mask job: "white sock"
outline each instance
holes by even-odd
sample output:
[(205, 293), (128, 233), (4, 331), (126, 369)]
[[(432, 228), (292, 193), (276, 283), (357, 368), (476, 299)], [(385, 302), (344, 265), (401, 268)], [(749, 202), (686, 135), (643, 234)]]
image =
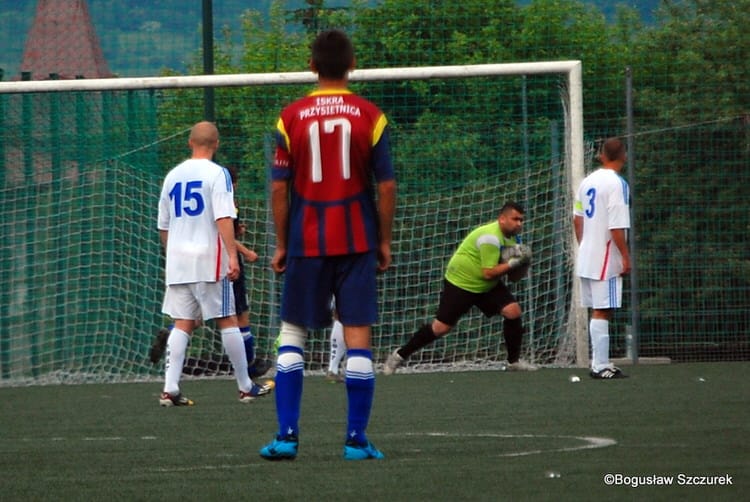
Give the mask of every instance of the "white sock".
[(591, 319), (589, 326), (590, 337), (592, 349), (592, 370), (598, 372), (604, 369), (610, 365), (609, 354), (609, 334), (608, 329), (609, 321), (601, 319)]
[(337, 320), (335, 320), (332, 326), (330, 336), (330, 355), (328, 371), (334, 374), (338, 374), (340, 364), (346, 352), (346, 346), (343, 331), (343, 325)]
[(222, 342), (225, 351), (228, 356), (233, 368), (238, 387), (241, 391), (248, 392), (252, 387), (253, 383), (248, 375), (247, 368), (247, 362), (243, 338), (238, 327), (226, 328), (221, 330)]
[(167, 340), (165, 367), (165, 379), (163, 391), (173, 395), (179, 394), (179, 384), (184, 362), (187, 347), (189, 343), (190, 337), (185, 331), (173, 327)]

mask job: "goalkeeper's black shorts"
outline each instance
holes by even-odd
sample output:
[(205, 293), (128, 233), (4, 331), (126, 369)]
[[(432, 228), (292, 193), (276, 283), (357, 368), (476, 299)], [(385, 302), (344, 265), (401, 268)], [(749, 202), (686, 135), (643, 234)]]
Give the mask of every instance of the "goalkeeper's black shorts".
[(471, 292), (458, 287), (445, 279), (436, 316), (438, 320), (450, 326), (455, 326), (458, 322), (473, 306), (477, 307), (488, 317), (499, 315), (504, 307), (517, 301), (505, 284), (501, 280), (490, 291), (479, 293)]

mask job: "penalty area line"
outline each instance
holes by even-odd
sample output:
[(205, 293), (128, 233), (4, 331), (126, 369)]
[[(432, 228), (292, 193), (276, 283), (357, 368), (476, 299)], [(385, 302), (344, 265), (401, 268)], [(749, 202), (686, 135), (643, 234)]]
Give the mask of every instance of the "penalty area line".
[(268, 461), (262, 461), (262, 462), (243, 464), (221, 464), (211, 465), (209, 464), (193, 466), (171, 467), (163, 467), (155, 468), (154, 471), (162, 473), (183, 473), (205, 471), (210, 471), (231, 470), (251, 468), (257, 468), (263, 465), (268, 465)]
[(524, 450), (505, 453), (500, 453), (494, 456), (503, 457), (517, 457), (558, 452), (570, 452), (609, 447), (618, 444), (615, 439), (603, 437), (563, 435), (533, 434), (510, 434), (488, 433), (475, 433), (471, 434), (442, 432), (426, 432), (422, 433), (409, 433), (397, 434), (404, 436), (416, 436), (458, 438), (485, 438), (508, 439), (542, 439), (573, 440), (578, 441), (582, 444), (549, 448)]

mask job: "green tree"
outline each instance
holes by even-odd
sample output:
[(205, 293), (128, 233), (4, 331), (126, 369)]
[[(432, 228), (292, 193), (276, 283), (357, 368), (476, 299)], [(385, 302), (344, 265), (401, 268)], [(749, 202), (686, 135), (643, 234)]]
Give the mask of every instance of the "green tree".
[(522, 10), (522, 17), (518, 27), (513, 32), (514, 57), (519, 61), (581, 60), (583, 73), (584, 121), (588, 132), (610, 128), (622, 129), (624, 116), (623, 83), (627, 52), (617, 36), (617, 32), (608, 25), (602, 12), (578, 0), (534, 0)]
[[(741, 14), (750, 10), (750, 1), (716, 1), (688, 0), (680, 2), (665, 1), (657, 14), (658, 24), (635, 37), (634, 61), (637, 173), (636, 215), (641, 228), (638, 234), (639, 248), (646, 250), (640, 257), (641, 277), (661, 278), (657, 284), (643, 281), (643, 313), (648, 333), (675, 333), (705, 337), (705, 332), (715, 332), (718, 339), (725, 335), (714, 326), (739, 326), (750, 301), (750, 261), (744, 229), (750, 228), (750, 216), (746, 207), (737, 203), (745, 199), (746, 183), (727, 183), (749, 169), (750, 133), (746, 119), (749, 107), (750, 29)], [(722, 258), (706, 260), (707, 255)]]
[[(217, 155), (222, 163), (239, 167), (243, 180), (241, 189), (262, 197), (266, 176), (269, 137), (281, 106), (305, 91), (298, 86), (259, 87), (223, 88), (215, 89), (216, 121), (221, 133), (221, 146)], [(215, 45), (214, 61), (216, 74), (269, 73), (306, 70), (308, 57), (308, 35), (292, 30), (287, 23), (282, 0), (274, 0), (268, 17), (255, 10), (244, 11), (241, 21), (243, 40), (241, 49), (236, 48), (231, 30), (225, 27), (222, 32), (222, 37)], [(162, 136), (168, 136), (183, 131), (203, 115), (203, 89), (190, 89), (171, 92), (160, 108)], [(202, 74), (202, 53), (197, 53), (190, 64), (188, 74)], [(184, 153), (184, 145), (169, 142), (165, 147)], [(165, 156), (172, 163), (176, 155), (173, 153)]]
[(710, 116), (717, 117), (731, 117), (744, 114), (750, 107), (750, 26), (741, 19), (750, 7), (750, 0), (687, 0), (682, 2), (664, 1), (661, 9), (657, 12), (658, 26), (645, 31), (638, 41), (638, 82), (646, 85), (653, 96), (649, 96), (654, 106), (647, 114), (672, 123), (685, 123)]

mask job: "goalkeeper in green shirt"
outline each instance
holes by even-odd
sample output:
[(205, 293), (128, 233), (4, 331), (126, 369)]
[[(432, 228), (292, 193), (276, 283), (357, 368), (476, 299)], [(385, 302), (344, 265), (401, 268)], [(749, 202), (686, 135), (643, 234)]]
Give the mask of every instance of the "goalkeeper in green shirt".
[(530, 249), (522, 244), (519, 236), (524, 220), (524, 210), (520, 205), (508, 201), (501, 209), (497, 220), (478, 227), (471, 231), (455, 252), (448, 263), (436, 316), (430, 324), (425, 324), (402, 346), (389, 355), (384, 366), (384, 375), (392, 375), (415, 352), (448, 334), (457, 323), (473, 306), (477, 306), (487, 317), (502, 315), (504, 319), (503, 329), (508, 361), (507, 370), (534, 371), (536, 366), (520, 359), (523, 330), (521, 306), (501, 278), (505, 277), (514, 283), (527, 274), (531, 259)]

